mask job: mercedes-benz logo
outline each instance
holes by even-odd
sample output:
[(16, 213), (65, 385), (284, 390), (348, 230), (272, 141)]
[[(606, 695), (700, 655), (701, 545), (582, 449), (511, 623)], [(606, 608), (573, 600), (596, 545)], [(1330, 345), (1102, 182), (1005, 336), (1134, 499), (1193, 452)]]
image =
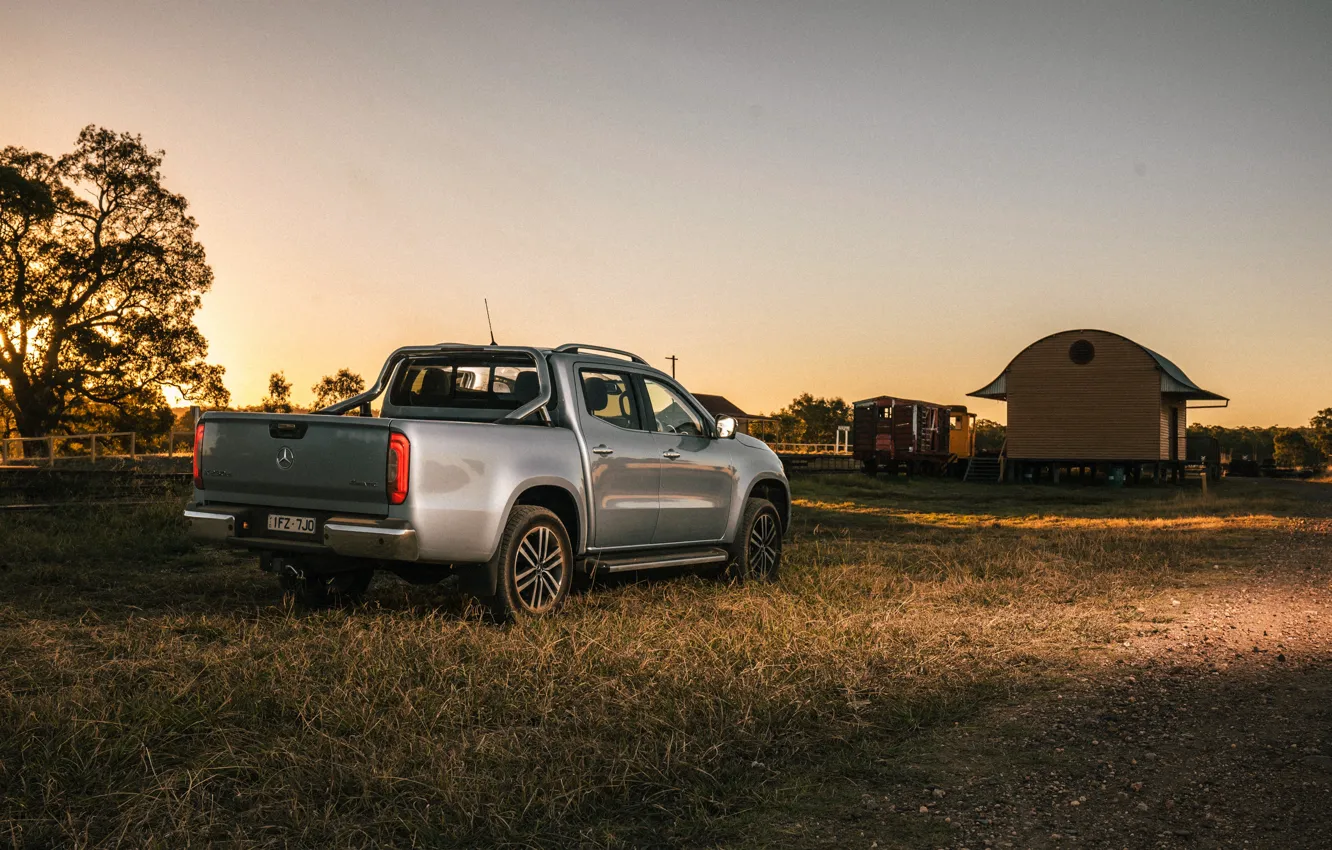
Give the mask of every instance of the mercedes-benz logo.
[(295, 457), (293, 449), (284, 446), (279, 452), (276, 459), (277, 466), (284, 471), (290, 469), (294, 462)]

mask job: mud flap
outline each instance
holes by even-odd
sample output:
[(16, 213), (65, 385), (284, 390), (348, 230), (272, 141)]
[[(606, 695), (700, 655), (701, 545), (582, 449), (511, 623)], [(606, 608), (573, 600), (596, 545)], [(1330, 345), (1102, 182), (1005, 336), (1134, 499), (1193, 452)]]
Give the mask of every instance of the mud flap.
[(458, 572), (461, 590), (470, 595), (482, 598), (487, 598), (495, 595), (498, 587), (499, 564), (496, 558), (487, 563), (458, 568)]

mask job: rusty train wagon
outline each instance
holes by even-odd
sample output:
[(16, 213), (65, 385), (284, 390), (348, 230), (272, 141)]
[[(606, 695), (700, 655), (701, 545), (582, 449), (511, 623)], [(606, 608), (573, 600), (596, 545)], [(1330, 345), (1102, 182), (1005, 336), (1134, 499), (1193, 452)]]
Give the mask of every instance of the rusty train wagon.
[(867, 474), (904, 471), (908, 474), (942, 474), (954, 456), (950, 449), (950, 406), (888, 396), (855, 402), (853, 410), (853, 455)]

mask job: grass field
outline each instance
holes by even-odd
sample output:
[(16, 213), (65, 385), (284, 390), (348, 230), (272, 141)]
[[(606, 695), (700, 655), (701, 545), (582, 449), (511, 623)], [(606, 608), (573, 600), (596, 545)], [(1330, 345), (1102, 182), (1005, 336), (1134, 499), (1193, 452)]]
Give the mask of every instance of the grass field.
[[(1145, 619), (1153, 601), (1225, 580), (1295, 533), (1332, 515), (1322, 484), (1261, 485), (1229, 481), (1204, 498), (1197, 489), (1015, 488), (849, 478), (797, 479), (795, 520), (780, 584), (735, 588), (687, 576), (598, 588), (574, 598), (559, 617), (501, 628), (488, 623), (446, 588), (415, 588), (381, 575), (362, 607), (313, 613), (291, 608), (248, 554), (198, 548), (185, 539), (177, 500), (146, 507), (0, 515), (0, 839), (21, 847), (138, 846), (803, 846), (852, 844), (863, 832), (855, 811), (865, 789), (900, 783), (932, 731), (981, 718), (988, 709), (1056, 690)], [(901, 819), (890, 841), (904, 847), (944, 846), (949, 827), (933, 819)]]

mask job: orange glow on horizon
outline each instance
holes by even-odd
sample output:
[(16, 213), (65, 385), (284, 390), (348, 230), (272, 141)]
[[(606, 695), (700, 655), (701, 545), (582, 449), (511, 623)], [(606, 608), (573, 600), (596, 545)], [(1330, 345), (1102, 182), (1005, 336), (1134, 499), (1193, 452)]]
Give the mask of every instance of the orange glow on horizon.
[(853, 400), (884, 394), (965, 405), (985, 419), (1005, 420), (1004, 404), (968, 398), (1036, 338), (1070, 328), (1105, 328), (1140, 342), (1176, 362), (1196, 383), (1232, 398), (1229, 409), (1198, 411), (1189, 421), (1235, 425), (1301, 425), (1332, 402), (1332, 283), (1332, 68), (1326, 48), (1332, 8), (1238, 8), (1225, 17), (1183, 4), (1169, 13), (1119, 4), (1052, 11), (981, 3), (964, 14), (931, 3), (772, 7), (749, 0), (699, 7), (652, 4), (589, 15), (538, 2), (359, 5), (316, 13), (292, 4), (143, 6), (19, 1), (6, 8), (0, 143), (61, 155), (87, 123), (141, 134), (150, 149), (165, 149), (164, 185), (188, 198), (216, 279), (197, 318), (237, 405), (257, 404), (271, 372), (284, 371), (301, 405), (318, 378), (347, 366), (371, 382), (387, 352), (402, 344), (489, 340), (482, 298), (488, 298), (500, 343), (552, 345), (578, 339), (635, 351), (669, 373), (668, 355), (679, 355), (678, 378), (693, 392), (722, 394), (750, 413), (773, 412), (802, 392)]

